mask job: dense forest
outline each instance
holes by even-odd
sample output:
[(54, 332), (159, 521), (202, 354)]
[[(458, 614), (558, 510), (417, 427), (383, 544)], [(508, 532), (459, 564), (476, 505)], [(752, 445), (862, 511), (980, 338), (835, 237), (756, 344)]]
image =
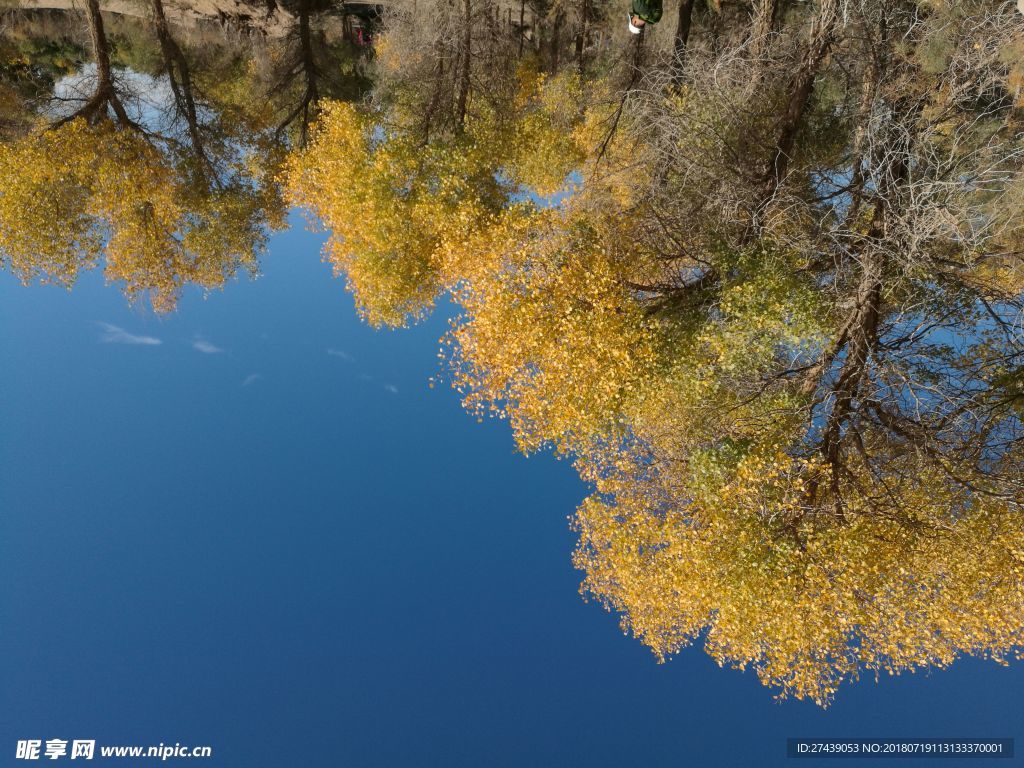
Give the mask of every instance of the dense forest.
[(269, 236), (296, 207), (329, 234), (323, 257), (344, 277), (367, 323), (393, 327), (421, 321), (444, 295), (460, 309), (443, 341), (444, 373), (472, 413), (506, 418), (522, 451), (552, 450), (571, 462), (593, 490), (574, 515), (583, 593), (620, 615), (623, 628), (664, 659), (697, 642), (721, 665), (751, 669), (779, 694), (829, 703), (843, 679), (948, 665), (965, 653), (1005, 662), (1024, 650), (1024, 174), (1024, 15), (1007, 0), (681, 0), (636, 36), (626, 28), (627, 6), (600, 0), (401, 0), (381, 6), (269, 5), (187, 22), (163, 0), (139, 0), (137, 16), (110, 13), (96, 0), (77, 11), (6, 8), (0, 50), (0, 261), (20, 278), (72, 284), (80, 271), (98, 266), (132, 298), (147, 296), (155, 311), (172, 311), (182, 287), (219, 288), (241, 271), (255, 272)]

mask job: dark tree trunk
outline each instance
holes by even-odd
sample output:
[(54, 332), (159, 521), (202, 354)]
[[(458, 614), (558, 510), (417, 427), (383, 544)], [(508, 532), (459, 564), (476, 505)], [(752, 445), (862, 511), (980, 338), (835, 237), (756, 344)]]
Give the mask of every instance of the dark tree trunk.
[(879, 22), (877, 40), (867, 46), (865, 56), (867, 61), (862, 76), (856, 126), (852, 146), (852, 155), (851, 166), (853, 170), (849, 187), (851, 198), (846, 220), (853, 222), (859, 214), (864, 195), (865, 185), (864, 165), (866, 160), (864, 143), (867, 137), (877, 90), (888, 66), (888, 33), (884, 17)]
[(457, 124), (460, 131), (463, 129), (467, 110), (471, 71), (472, 45), (472, 13), (471, 0), (463, 0), (463, 33), (460, 71), (456, 115)]
[(589, 14), (589, 0), (581, 0), (580, 15), (580, 24), (575, 43), (575, 55), (580, 76), (582, 79), (584, 72), (584, 51), (588, 32)]
[(174, 97), (177, 111), (185, 119), (193, 149), (199, 159), (205, 164), (206, 158), (201, 137), (189, 65), (183, 53), (171, 34), (166, 17), (162, 0), (152, 0), (155, 27), (169, 83)]
[(692, 24), (692, 17), (695, 0), (680, 0), (677, 23), (674, 40), (674, 63), (679, 75), (684, 62)]
[(135, 122), (130, 119), (116, 91), (110, 57), (110, 46), (106, 35), (98, 0), (86, 0), (86, 13), (93, 56), (97, 69), (97, 83), (93, 94), (84, 105), (65, 117), (55, 121), (52, 127), (56, 128), (81, 117), (93, 125), (109, 118), (108, 108), (113, 111), (119, 125), (123, 127), (140, 128)]
[(106, 37), (98, 0), (87, 0), (86, 4), (89, 23), (90, 38), (95, 62), (97, 69), (98, 86), (97, 90), (101, 90), (112, 86), (112, 73), (109, 52), (109, 44)]
[(815, 79), (831, 47), (838, 18), (837, 0), (822, 0), (800, 63), (789, 84), (785, 110), (778, 124), (775, 144), (764, 170), (764, 192), (761, 205), (766, 205), (787, 175), (796, 138), (813, 91)]
[(772, 36), (775, 30), (780, 12), (781, 0), (755, 0), (754, 4), (749, 54), (757, 73), (763, 68), (764, 59), (770, 48)]
[(316, 64), (310, 21), (310, 0), (304, 0), (299, 7), (299, 57), (298, 68), (304, 76), (305, 84), (302, 95), (298, 103), (279, 125), (277, 132), (282, 133), (295, 119), (300, 119), (300, 145), (305, 146), (308, 142), (310, 126), (316, 106), (320, 100), (319, 87), (320, 73)]
[(553, 24), (552, 35), (550, 43), (550, 72), (555, 73), (558, 71), (560, 63), (561, 30), (564, 20), (564, 14), (561, 10), (557, 8)]
[(521, 58), (523, 54), (525, 37), (525, 7), (526, 3), (525, 0), (521, 0), (519, 20), (519, 35), (518, 56)]

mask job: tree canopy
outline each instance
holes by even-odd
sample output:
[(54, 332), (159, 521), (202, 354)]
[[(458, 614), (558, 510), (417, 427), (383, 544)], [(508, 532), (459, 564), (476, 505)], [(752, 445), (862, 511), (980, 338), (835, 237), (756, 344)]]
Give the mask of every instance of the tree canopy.
[[(0, 50), (6, 63), (0, 69), (0, 105), (10, 105), (1, 125), (0, 166), (8, 185), (0, 194), (0, 260), (26, 282), (38, 278), (71, 286), (80, 272), (102, 264), (109, 279), (121, 285), (129, 299), (146, 295), (156, 311), (171, 311), (183, 285), (219, 288), (241, 271), (255, 274), (269, 234), (285, 224), (278, 172), (286, 148), (301, 141), (321, 94), (332, 96), (357, 94), (363, 78), (357, 73), (352, 45), (344, 38), (328, 43), (326, 29), (311, 22), (312, 3), (296, 8), (294, 24), (281, 38), (270, 39), (238, 29), (235, 36), (220, 28), (218, 45), (205, 45), (197, 31), (174, 25), (161, 0), (149, 0), (137, 20), (108, 14), (93, 0), (79, 13), (7, 12), (13, 33)], [(328, 74), (322, 58), (331, 49), (338, 49)], [(333, 72), (342, 62), (349, 70)]]
[[(522, 451), (552, 450), (571, 461), (592, 490), (573, 516), (583, 594), (619, 614), (622, 626), (663, 660), (697, 642), (721, 665), (751, 669), (779, 694), (829, 704), (844, 679), (948, 665), (965, 654), (1006, 662), (1024, 650), (1024, 336), (1024, 174), (1024, 18), (1011, 2), (979, 0), (681, 0), (660, 25), (631, 37), (610, 2), (522, 2), (517, 9), (488, 0), (390, 4), (375, 34), (375, 59), (353, 65), (353, 41), (331, 47), (301, 6), (295, 33), (259, 66), (233, 66), (234, 78), (193, 75), (199, 54), (181, 48), (154, 6), (155, 59), (172, 89), (171, 120), (159, 131), (126, 105), (125, 80), (104, 50), (100, 12), (89, 15), (96, 87), (75, 110), (3, 122), (0, 255), (20, 275), (67, 279), (102, 260), (131, 295), (147, 290), (165, 310), (183, 283), (215, 286), (254, 261), (287, 202), (329, 233), (323, 256), (349, 284), (362, 317), (375, 326), (401, 327), (424, 318), (443, 294), (460, 310), (443, 340), (446, 374), (472, 413), (506, 418)], [(10, 63), (0, 104), (29, 100), (25, 71)], [(259, 82), (285, 84), (265, 99), (246, 97)]]
[[(370, 322), (397, 325), (421, 317), (439, 292), (448, 291), (462, 310), (446, 339), (451, 378), (472, 411), (506, 417), (524, 451), (550, 447), (571, 458), (594, 490), (575, 516), (584, 592), (620, 614), (623, 626), (663, 659), (698, 640), (720, 664), (751, 669), (782, 694), (828, 703), (844, 678), (946, 665), (965, 653), (1005, 661), (1024, 646), (1024, 519), (1021, 515), (1021, 69), (1022, 18), (1009, 3), (822, 1), (798, 7), (769, 0), (748, 5), (683, 3), (673, 43), (592, 44), (592, 57), (572, 72), (551, 71), (515, 89), (489, 85), (488, 76), (527, 69), (515, 46), (488, 45), (472, 24), (460, 52), (445, 53), (445, 41), (421, 40), (410, 65), (389, 70), (383, 97), (368, 109), (330, 109), (314, 143), (292, 163), (292, 202), (309, 206), (333, 234), (326, 255), (346, 276)], [(443, 72), (465, 73), (479, 55), (488, 69), (465, 83), (465, 98), (438, 79)], [(524, 191), (550, 193), (575, 178), (571, 194), (553, 204)], [(407, 17), (399, 15), (386, 35), (408, 42)], [(488, 18), (487, 4), (470, 4), (462, 19)], [(435, 95), (455, 92), (457, 99), (444, 107)]]

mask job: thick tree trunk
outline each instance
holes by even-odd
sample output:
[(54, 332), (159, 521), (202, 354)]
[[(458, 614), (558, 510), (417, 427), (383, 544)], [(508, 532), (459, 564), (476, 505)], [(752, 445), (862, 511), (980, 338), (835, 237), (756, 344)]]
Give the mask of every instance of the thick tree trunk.
[(472, 11), (471, 0), (463, 0), (463, 30), (461, 61), (456, 112), (456, 119), (459, 130), (463, 130), (467, 110), (471, 71), (472, 45)]
[[(839, 464), (843, 430), (852, 411), (854, 399), (859, 393), (866, 374), (868, 361), (877, 343), (877, 334), (882, 297), (883, 274), (887, 256), (884, 249), (873, 249), (862, 257), (860, 280), (858, 285), (852, 319), (848, 325), (846, 354), (838, 380), (833, 390), (834, 402), (822, 437), (821, 452), (832, 467)], [(880, 203), (877, 217), (882, 216)]]
[(684, 61), (692, 24), (692, 16), (695, 0), (680, 0), (677, 24), (674, 39), (674, 60), (677, 68), (681, 68)]
[(108, 118), (108, 108), (113, 111), (119, 125), (126, 127), (139, 128), (136, 124), (129, 118), (116, 92), (111, 65), (109, 41), (106, 37), (98, 0), (86, 0), (86, 13), (93, 56), (97, 71), (97, 83), (93, 94), (85, 104), (67, 116), (54, 122), (52, 127), (57, 128), (80, 117), (93, 124)]
[(584, 51), (588, 32), (589, 14), (589, 0), (581, 0), (579, 28), (576, 38), (575, 49), (575, 53), (579, 75), (582, 78), (584, 74)]
[(295, 119), (300, 119), (300, 145), (305, 147), (309, 136), (309, 128), (314, 114), (314, 110), (320, 99), (319, 88), (320, 73), (316, 64), (312, 41), (312, 33), (310, 23), (310, 0), (304, 0), (299, 7), (299, 54), (298, 69), (305, 77), (305, 87), (298, 103), (278, 126), (277, 133), (281, 134)]
[(202, 139), (199, 128), (198, 117), (193, 91), (190, 70), (187, 60), (170, 31), (162, 0), (152, 0), (155, 27), (169, 83), (173, 93), (177, 110), (185, 120), (194, 152), (201, 161), (206, 162)]
[(551, 73), (555, 73), (559, 70), (560, 60), (561, 31), (564, 20), (564, 14), (560, 8), (556, 10), (552, 31), (552, 35), (550, 43), (550, 69)]
[(300, 14), (300, 41), (301, 53), (306, 81), (306, 89), (302, 104), (301, 142), (304, 147), (308, 140), (308, 134), (312, 110), (319, 101), (318, 79), (319, 75), (314, 56), (311, 36), (309, 3), (303, 2)]
[(519, 32), (518, 55), (521, 58), (523, 54), (525, 37), (525, 7), (526, 3), (525, 0), (521, 0), (519, 19)]
[(422, 143), (425, 146), (429, 141), (434, 117), (439, 106), (442, 94), (445, 89), (444, 76), (444, 59), (439, 57), (434, 68), (434, 83), (431, 97), (421, 123)]
[(750, 59), (754, 62), (755, 72), (761, 69), (765, 58), (771, 46), (772, 39), (780, 14), (781, 0), (754, 0), (752, 24), (749, 52)]
[(94, 61), (97, 67), (98, 91), (112, 87), (112, 75), (109, 44), (106, 37), (98, 0), (87, 0), (86, 6), (89, 23), (90, 40), (93, 51)]
[(865, 191), (865, 145), (868, 135), (877, 91), (888, 66), (888, 38), (887, 29), (884, 17), (879, 23), (877, 40), (868, 45), (865, 53), (866, 63), (862, 75), (856, 125), (852, 145), (850, 192), (850, 203), (847, 213), (847, 222), (853, 222), (859, 214)]
[[(859, 254), (859, 279), (853, 299), (853, 308), (837, 343), (837, 349), (842, 348), (845, 354), (838, 377), (830, 392), (832, 404), (823, 429), (819, 449), (828, 466), (835, 517), (844, 521), (841, 482), (844, 471), (844, 444), (849, 433), (857, 427), (850, 424), (865, 401), (864, 389), (870, 378), (870, 362), (879, 345), (879, 328), (882, 312), (885, 273), (894, 245), (888, 238), (889, 219), (901, 187), (907, 179), (908, 167), (903, 157), (897, 152), (891, 159), (887, 175), (874, 202), (873, 215), (863, 248)], [(820, 484), (820, 477), (808, 485), (808, 499), (813, 503)], [(827, 366), (819, 370), (822, 376), (828, 376)]]
[(785, 110), (777, 126), (776, 140), (763, 172), (764, 188), (758, 208), (758, 213), (768, 204), (787, 175), (796, 138), (813, 91), (814, 83), (822, 64), (830, 50), (833, 42), (838, 21), (838, 0), (821, 0), (819, 11), (812, 24), (809, 36), (799, 65), (789, 84)]

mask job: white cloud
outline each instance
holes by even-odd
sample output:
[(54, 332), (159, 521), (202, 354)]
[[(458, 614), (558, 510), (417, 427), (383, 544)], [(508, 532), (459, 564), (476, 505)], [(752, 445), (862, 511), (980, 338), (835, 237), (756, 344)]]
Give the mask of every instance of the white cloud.
[(243, 381), (241, 386), (245, 387), (250, 385), (262, 378), (260, 374), (256, 373), (252, 373), (246, 377)]
[(102, 343), (113, 343), (131, 345), (139, 345), (148, 346), (159, 345), (163, 342), (156, 337), (138, 335), (132, 334), (117, 326), (109, 323), (99, 322), (98, 324), (103, 330), (99, 338)]
[(393, 394), (397, 394), (399, 390), (395, 385), (391, 384), (385, 384), (384, 387), (385, 390)]
[(354, 358), (349, 354), (346, 351), (330, 348), (326, 350), (328, 355), (337, 357), (348, 362), (353, 362)]
[(218, 354), (223, 352), (224, 350), (204, 339), (198, 336), (193, 342), (192, 346), (196, 350), (205, 354)]

